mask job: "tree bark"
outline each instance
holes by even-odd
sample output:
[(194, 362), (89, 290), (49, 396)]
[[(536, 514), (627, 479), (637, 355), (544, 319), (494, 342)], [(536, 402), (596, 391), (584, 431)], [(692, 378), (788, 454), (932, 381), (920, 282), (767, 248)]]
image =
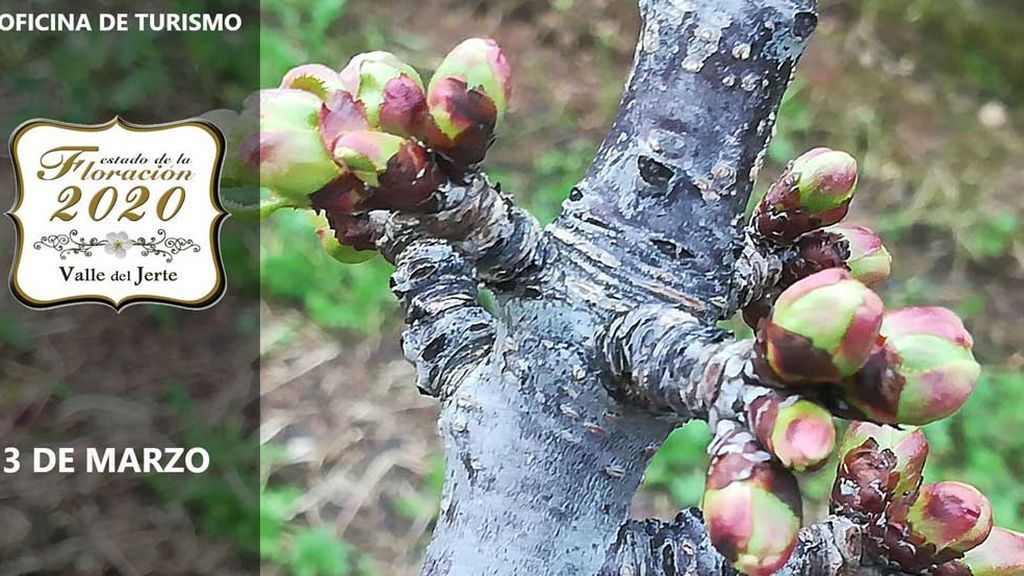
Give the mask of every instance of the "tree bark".
[[(417, 366), (419, 388), (443, 401), (438, 427), (446, 449), (446, 474), (439, 515), (422, 572), (424, 576), (618, 576), (734, 573), (708, 542), (698, 514), (684, 511), (674, 522), (626, 522), (631, 501), (650, 458), (673, 429), (690, 417), (714, 421), (732, 418), (741, 398), (760, 389), (750, 375), (750, 343), (733, 343), (714, 325), (775, 282), (779, 257), (745, 232), (743, 211), (771, 134), (779, 102), (816, 21), (814, 0), (641, 0), (642, 25), (634, 65), (613, 127), (583, 181), (572, 190), (559, 218), (544, 231), (479, 175), (445, 190), (446, 206), (429, 216), (378, 216), (378, 247), (397, 266), (392, 285), (406, 313), (405, 353)], [(860, 568), (859, 531), (852, 523), (834, 518), (804, 530), (799, 548), (782, 573), (827, 576), (873, 570)], [(501, 307), (495, 318), (475, 301), (478, 282), (493, 288)]]

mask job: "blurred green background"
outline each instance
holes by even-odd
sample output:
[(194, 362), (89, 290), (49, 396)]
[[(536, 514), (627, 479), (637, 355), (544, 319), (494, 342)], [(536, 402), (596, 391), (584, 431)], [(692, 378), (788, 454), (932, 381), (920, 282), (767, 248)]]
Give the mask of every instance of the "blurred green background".
[[(998, 524), (1024, 530), (1024, 439), (1024, 328), (1019, 320), (1024, 304), (1024, 140), (1024, 38), (1020, 33), (1024, 5), (1015, 0), (821, 0), (822, 21), (783, 105), (768, 163), (756, 190), (761, 193), (787, 159), (817, 144), (848, 150), (860, 160), (862, 181), (850, 220), (878, 229), (895, 256), (894, 276), (880, 291), (889, 306), (929, 303), (945, 305), (964, 315), (986, 373), (971, 401), (954, 418), (927, 427), (932, 447), (927, 479), (958, 479), (976, 484), (993, 500)], [(412, 575), (416, 568), (436, 510), (442, 466), (435, 430), (433, 401), (418, 398), (396, 344), (400, 321), (387, 288), (388, 265), (378, 259), (358, 266), (340, 266), (320, 252), (305, 215), (281, 213), (264, 227), (261, 242), (263, 320), (264, 560), (270, 573), (305, 575)], [(544, 222), (552, 220), (570, 187), (580, 178), (611, 121), (630, 61), (639, 23), (631, 0), (395, 0), (384, 3), (358, 0), (263, 1), (261, 84), (271, 88), (292, 65), (315, 60), (339, 69), (356, 52), (385, 49), (399, 54), (427, 76), (450, 46), (470, 35), (494, 35), (506, 51), (515, 75), (511, 114), (486, 164), (487, 172)], [(677, 431), (656, 456), (634, 505), (636, 516), (668, 515), (698, 502), (702, 491), (708, 433), (699, 421)], [(834, 465), (803, 479), (810, 521), (824, 514)]]

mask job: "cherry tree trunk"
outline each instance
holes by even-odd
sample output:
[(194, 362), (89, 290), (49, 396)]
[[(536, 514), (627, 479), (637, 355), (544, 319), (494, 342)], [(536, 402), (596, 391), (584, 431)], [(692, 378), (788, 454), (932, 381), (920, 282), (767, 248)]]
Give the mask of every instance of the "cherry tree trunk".
[[(459, 240), (451, 243), (416, 234), (400, 218), (387, 222), (378, 246), (397, 266), (391, 287), (404, 307), (409, 325), (403, 343), (407, 356), (417, 364), (419, 388), (443, 402), (438, 427), (446, 449), (446, 474), (439, 515), (422, 572), (423, 576), (620, 576), (735, 573), (709, 543), (698, 510), (684, 511), (672, 522), (627, 522), (629, 506), (651, 457), (674, 428), (690, 419), (714, 420), (714, 411), (736, 409), (728, 404), (749, 364), (750, 343), (737, 343), (714, 326), (756, 295), (777, 269), (770, 257), (758, 256), (745, 237), (743, 211), (773, 130), (778, 105), (817, 20), (814, 0), (640, 0), (642, 25), (633, 68), (615, 122), (585, 178), (571, 191), (559, 219), (543, 231), (479, 175), (448, 190), (450, 209), (415, 225)], [(783, 573), (818, 575), (859, 572), (857, 530), (846, 520), (831, 518), (806, 529)], [(475, 302), (478, 281), (489, 286), (498, 297), (500, 311), (493, 317)], [(631, 313), (635, 318), (615, 331), (615, 320)], [(658, 328), (674, 318), (672, 331)]]

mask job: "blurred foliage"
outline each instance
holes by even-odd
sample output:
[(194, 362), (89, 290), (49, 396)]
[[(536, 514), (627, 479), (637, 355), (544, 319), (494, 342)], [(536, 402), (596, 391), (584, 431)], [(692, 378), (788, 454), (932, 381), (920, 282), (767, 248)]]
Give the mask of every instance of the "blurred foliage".
[(438, 514), (438, 509), (443, 486), (445, 469), (443, 456), (439, 454), (434, 454), (429, 457), (429, 468), (426, 474), (422, 477), (419, 489), (415, 492), (398, 499), (395, 503), (395, 511), (400, 515), (411, 520), (417, 520), (425, 518), (432, 519)]
[(286, 484), (271, 486), (270, 478), (275, 469), (285, 461), (284, 450), (279, 445), (269, 444), (261, 448), (261, 476), (259, 518), (259, 536), (260, 554), (264, 561), (283, 570), (290, 576), (350, 576), (353, 572), (353, 555), (347, 543), (337, 538), (333, 531), (326, 526), (312, 526), (296, 518), (296, 509), (304, 491), (296, 486)]
[(708, 458), (706, 452), (711, 435), (705, 422), (692, 421), (674, 431), (651, 460), (645, 475), (644, 490), (661, 490), (668, 493), (678, 507), (699, 506), (703, 491)]
[(391, 266), (378, 257), (357, 265), (341, 265), (322, 249), (315, 234), (313, 223), (308, 213), (296, 211), (280, 211), (264, 228), (261, 238), (260, 254), (262, 287), (268, 293), (300, 304), (312, 320), (326, 327), (345, 328), (360, 331), (365, 334), (378, 332), (386, 326), (385, 320), (397, 306), (387, 289)]
[[(117, 33), (93, 32), (12, 34), (18, 40), (0, 42), (0, 59), (10, 93), (3, 93), (4, 106), (0, 108), (0, 128), (9, 133), (24, 119), (38, 116), (53, 117), (58, 109), (61, 120), (79, 123), (93, 123), (108, 120), (116, 113), (134, 122), (164, 122), (200, 113), (211, 108), (234, 106), (253, 88), (258, 26), (250, 25), (258, 20), (254, 4), (245, 0), (159, 0), (150, 3), (152, 11), (180, 13), (206, 10), (241, 14), (247, 24), (240, 35), (216, 32), (174, 33), (125, 32)], [(136, 12), (137, 3), (126, 0), (111, 0), (104, 3), (104, 12)], [(186, 99), (174, 86), (190, 86)], [(51, 10), (59, 3), (49, 2)]]
[(162, 500), (180, 503), (193, 512), (201, 531), (211, 537), (229, 539), (243, 553), (253, 556), (259, 553), (257, 531), (259, 527), (260, 504), (255, 497), (257, 489), (256, 481), (260, 463), (260, 454), (256, 444), (247, 436), (241, 414), (213, 425), (200, 418), (196, 402), (184, 386), (173, 384), (168, 387), (168, 403), (182, 423), (180, 445), (205, 448), (210, 455), (210, 467), (206, 473), (197, 475), (174, 475), (152, 474), (146, 478), (148, 484)]
[(1024, 411), (1020, 410), (1019, 403), (1007, 400), (1019, 398), (1024, 386), (1024, 371), (990, 371), (982, 377), (967, 404), (954, 417), (931, 424), (925, 428), (932, 450), (926, 474), (931, 481), (944, 480), (960, 480), (973, 484), (989, 497), (993, 505), (996, 522), (1018, 530), (1024, 529), (1024, 492), (1020, 485), (1020, 478), (1024, 476), (1024, 446), (1017, 435), (1008, 431), (1024, 429)]
[(920, 67), (966, 80), (978, 87), (982, 95), (1007, 99), (1018, 99), (1024, 86), (1024, 45), (1020, 37), (1021, 6), (1019, 0), (844, 0), (840, 3), (859, 16), (862, 23), (883, 28), (891, 48), (896, 51), (912, 52), (920, 58)]

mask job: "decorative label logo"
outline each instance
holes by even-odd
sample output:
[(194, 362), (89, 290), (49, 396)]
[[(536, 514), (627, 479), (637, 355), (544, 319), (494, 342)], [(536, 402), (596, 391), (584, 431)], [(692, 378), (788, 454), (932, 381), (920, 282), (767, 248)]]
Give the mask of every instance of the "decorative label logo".
[(18, 192), (14, 207), (8, 213), (17, 228), (17, 248), (10, 280), (13, 294), (28, 307), (43, 308), (82, 302), (104, 303), (118, 310), (135, 303), (150, 302), (200, 309), (214, 304), (224, 292), (225, 278), (218, 245), (219, 227), (226, 214), (219, 201), (217, 184), (224, 151), (224, 138), (212, 124), (197, 119), (152, 126), (133, 125), (117, 117), (102, 125), (76, 125), (47, 120), (27, 121), (10, 138)]

